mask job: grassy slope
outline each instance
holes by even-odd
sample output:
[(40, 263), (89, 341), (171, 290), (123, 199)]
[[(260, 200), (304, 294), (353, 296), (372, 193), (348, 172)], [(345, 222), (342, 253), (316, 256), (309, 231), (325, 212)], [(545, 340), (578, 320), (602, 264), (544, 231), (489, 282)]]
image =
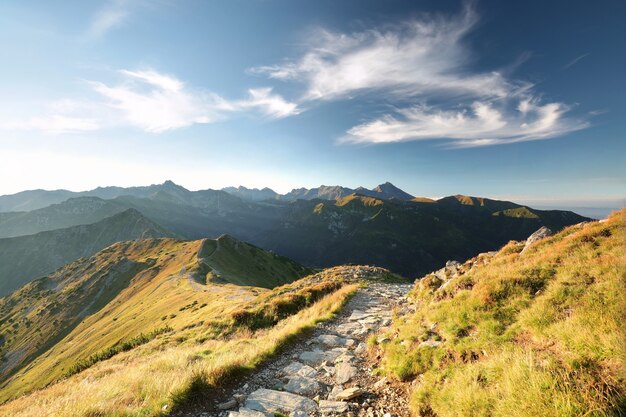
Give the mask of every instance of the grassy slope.
[[(357, 288), (354, 284), (344, 286), (310, 306), (279, 322), (270, 328), (253, 331), (244, 328), (230, 330), (228, 337), (215, 333), (215, 327), (210, 332), (207, 326), (181, 326), (172, 323), (175, 330), (129, 352), (121, 353), (78, 374), (36, 392), (0, 406), (0, 415), (9, 415), (17, 417), (39, 417), (45, 415), (53, 415), (57, 417), (105, 416), (160, 416), (173, 409), (178, 409), (210, 393), (212, 388), (227, 380), (252, 369), (269, 357), (275, 354), (288, 342), (320, 321), (330, 318)], [(236, 308), (261, 306), (267, 301), (280, 299), (320, 284), (320, 277), (312, 276), (272, 290), (247, 288), (248, 294), (259, 293), (259, 297), (245, 301), (239, 297), (228, 303), (221, 303), (216, 307), (225, 311), (220, 317), (229, 317), (229, 312)], [(198, 318), (204, 318), (210, 314), (203, 310)], [(337, 277), (330, 277), (336, 283)]]
[[(88, 259), (82, 259), (66, 266), (52, 275), (29, 284), (11, 295), (0, 300), (0, 333), (4, 339), (0, 352), (4, 359), (0, 364), (3, 379), (12, 375), (1, 384), (0, 400), (5, 400), (21, 393), (44, 386), (64, 375), (80, 360), (121, 340), (127, 340), (166, 326), (178, 329), (196, 326), (195, 337), (200, 339), (210, 337), (217, 328), (208, 323), (218, 318), (224, 317), (258, 299), (266, 290), (261, 288), (199, 283), (198, 276), (203, 270), (198, 261), (198, 252), (203, 241), (183, 242), (171, 239), (160, 239), (117, 243)], [(269, 274), (275, 273), (280, 277), (273, 282), (293, 281), (308, 271), (271, 254), (255, 252), (255, 258), (246, 252), (221, 251), (213, 256), (212, 262), (220, 266), (224, 279), (234, 281), (241, 280), (243, 268), (253, 274), (254, 267), (261, 265), (268, 270), (259, 273), (270, 280)], [(229, 247), (238, 247), (246, 245), (229, 238)]]
[[(411, 398), (415, 415), (444, 417), (452, 416), (623, 416), (626, 405), (625, 350), (626, 293), (625, 282), (625, 232), (626, 210), (621, 210), (602, 223), (597, 222), (568, 228), (552, 237), (540, 242), (520, 255), (523, 244), (510, 243), (489, 261), (482, 257), (464, 265), (464, 272), (443, 288), (435, 276), (427, 276), (417, 283), (414, 291), (417, 307), (415, 314), (396, 320), (393, 331), (399, 335), (385, 346), (384, 369), (399, 379), (417, 381)], [(443, 342), (435, 348), (419, 344), (426, 340)]]
[(217, 239), (205, 239), (199, 254), (202, 265), (206, 267), (202, 269), (202, 273), (206, 276), (207, 282), (227, 283), (268, 288), (272, 288), (293, 281), (294, 277), (301, 277), (310, 273), (309, 269), (305, 268), (289, 259), (263, 250), (253, 245), (239, 241), (227, 235), (223, 235)]

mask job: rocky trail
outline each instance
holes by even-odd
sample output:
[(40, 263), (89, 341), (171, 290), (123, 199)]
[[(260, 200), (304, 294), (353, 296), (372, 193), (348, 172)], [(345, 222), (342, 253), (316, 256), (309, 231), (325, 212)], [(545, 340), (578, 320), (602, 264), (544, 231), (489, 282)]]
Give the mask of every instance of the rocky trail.
[(365, 288), (361, 288), (334, 319), (319, 324), (311, 334), (297, 342), (280, 355), (232, 387), (223, 389), (213, 404), (204, 410), (186, 415), (196, 417), (258, 417), (282, 415), (293, 417), (335, 416), (392, 417), (409, 416), (407, 400), (407, 387), (375, 375), (374, 370), (377, 366), (377, 356), (368, 354), (367, 339), (390, 324), (394, 309), (405, 310), (409, 307), (405, 295), (411, 288), (411, 284), (389, 284), (372, 282)]

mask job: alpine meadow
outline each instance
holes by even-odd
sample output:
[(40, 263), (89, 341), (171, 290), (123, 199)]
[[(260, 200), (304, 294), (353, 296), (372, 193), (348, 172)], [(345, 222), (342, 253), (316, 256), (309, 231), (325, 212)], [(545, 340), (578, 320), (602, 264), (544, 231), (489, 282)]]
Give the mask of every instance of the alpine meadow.
[(0, 2), (0, 417), (626, 417), (626, 77), (626, 3), (617, 0), (504, 2), (495, 0), (316, 0), (236, 0), (220, 2), (158, 0), (29, 1)]

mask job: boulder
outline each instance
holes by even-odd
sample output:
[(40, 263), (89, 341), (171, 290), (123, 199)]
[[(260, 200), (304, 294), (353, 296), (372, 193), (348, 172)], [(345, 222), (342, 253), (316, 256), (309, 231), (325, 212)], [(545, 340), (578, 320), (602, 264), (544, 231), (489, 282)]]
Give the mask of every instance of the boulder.
[(521, 253), (523, 253), (531, 246), (537, 242), (550, 236), (553, 234), (552, 230), (544, 226), (542, 227), (529, 236), (526, 241), (525, 245)]

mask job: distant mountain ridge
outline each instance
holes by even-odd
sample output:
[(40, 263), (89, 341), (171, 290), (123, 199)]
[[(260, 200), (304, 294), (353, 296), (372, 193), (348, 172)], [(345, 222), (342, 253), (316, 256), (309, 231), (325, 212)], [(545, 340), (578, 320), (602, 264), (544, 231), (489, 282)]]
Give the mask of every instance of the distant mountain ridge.
[(334, 200), (354, 193), (386, 199), (392, 198), (409, 200), (414, 197), (387, 182), (370, 190), (363, 187), (352, 189), (340, 186), (322, 186), (310, 189), (302, 188), (293, 190), (286, 194), (282, 195), (267, 187), (260, 189), (254, 188), (250, 189), (242, 186), (236, 187), (226, 187), (221, 190), (208, 189), (195, 191), (191, 191), (169, 180), (163, 183), (146, 186), (124, 187), (111, 186), (105, 187), (99, 187), (92, 190), (76, 192), (65, 190), (32, 190), (24, 191), (14, 194), (0, 196), (0, 213), (13, 212), (25, 212), (39, 209), (64, 202), (71, 198), (88, 197), (95, 197), (107, 200), (125, 196), (140, 198), (156, 198), (160, 195), (166, 195), (169, 200), (194, 206), (202, 206), (207, 199), (211, 199), (218, 195), (225, 199), (229, 196), (235, 196), (245, 201), (256, 202), (267, 200), (273, 200), (294, 201), (298, 199), (312, 200), (317, 198), (328, 200)]
[(239, 197), (223, 190), (190, 191), (169, 181), (160, 185), (128, 189), (106, 188), (111, 195), (133, 192), (138, 195), (125, 194), (109, 199), (94, 197), (80, 197), (26, 213), (0, 213), (0, 236), (14, 236), (46, 230), (51, 230), (98, 221), (111, 214), (132, 208), (161, 227), (187, 239), (214, 238), (226, 234), (295, 260), (309, 267), (326, 267), (346, 263), (374, 264), (411, 277), (421, 275), (449, 259), (463, 260), (501, 246), (512, 239), (524, 239), (543, 225), (555, 230), (590, 219), (571, 212), (538, 210), (511, 202), (459, 195), (434, 200), (412, 196), (389, 183), (385, 183), (371, 190), (360, 188), (355, 190), (339, 186), (323, 186), (312, 189), (299, 189), (279, 198), (261, 199), (262, 194), (275, 196), (272, 190), (251, 190), (242, 187), (229, 191), (252, 195), (256, 201)]
[(176, 235), (153, 222), (134, 209), (128, 209), (122, 212), (89, 225), (82, 225), (42, 232), (30, 235), (0, 239), (0, 297), (7, 294), (36, 277), (50, 273), (67, 263), (83, 257), (89, 256), (106, 247), (116, 242), (149, 238), (166, 237), (172, 237)]

